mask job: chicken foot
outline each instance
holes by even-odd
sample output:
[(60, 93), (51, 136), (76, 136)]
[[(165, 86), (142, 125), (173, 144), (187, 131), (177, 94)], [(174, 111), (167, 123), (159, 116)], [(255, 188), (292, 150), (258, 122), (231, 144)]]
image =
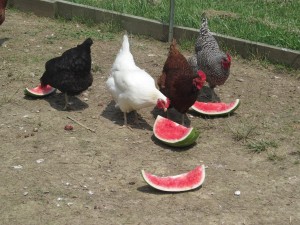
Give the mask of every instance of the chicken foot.
[(68, 110), (72, 109), (71, 106), (71, 105), (74, 103), (69, 101), (70, 96), (66, 93), (64, 94), (65, 100), (65, 105), (63, 109), (64, 110)]
[(127, 113), (126, 112), (122, 113), (124, 114), (124, 125), (120, 128), (126, 127), (132, 131), (132, 129), (129, 125), (128, 127), (127, 120)]

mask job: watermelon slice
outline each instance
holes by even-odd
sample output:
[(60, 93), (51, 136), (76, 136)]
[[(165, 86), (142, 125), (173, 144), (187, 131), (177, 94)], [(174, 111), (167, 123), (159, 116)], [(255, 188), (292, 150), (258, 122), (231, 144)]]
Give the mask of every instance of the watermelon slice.
[(198, 166), (189, 172), (178, 175), (172, 176), (160, 177), (144, 171), (145, 170), (141, 170), (143, 179), (152, 187), (159, 190), (163, 191), (172, 192), (180, 192), (195, 189), (202, 185), (204, 181), (205, 177), (205, 167), (203, 164), (202, 166)]
[(175, 147), (185, 147), (193, 144), (197, 140), (199, 136), (199, 132), (196, 129), (192, 128), (188, 128), (166, 118), (162, 117), (158, 115), (156, 119), (155, 123), (153, 127), (154, 136), (159, 140), (168, 145)]
[(236, 100), (230, 103), (216, 102), (215, 103), (211, 102), (198, 102), (197, 100), (191, 108), (192, 109), (197, 112), (203, 115), (210, 116), (219, 116), (228, 115), (232, 113), (238, 108), (240, 104), (240, 100), (238, 99), (236, 99)]
[(41, 85), (38, 85), (37, 87), (29, 89), (30, 88), (25, 88), (24, 93), (26, 95), (33, 97), (44, 97), (51, 94), (57, 90), (49, 85), (45, 86), (46, 87), (41, 87)]

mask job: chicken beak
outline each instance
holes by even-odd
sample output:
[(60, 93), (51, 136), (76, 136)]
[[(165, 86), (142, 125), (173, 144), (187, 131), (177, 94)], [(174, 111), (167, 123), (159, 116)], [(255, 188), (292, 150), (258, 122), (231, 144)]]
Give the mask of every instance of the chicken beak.
[(164, 106), (164, 112), (168, 111), (167, 110), (166, 106), (165, 108)]

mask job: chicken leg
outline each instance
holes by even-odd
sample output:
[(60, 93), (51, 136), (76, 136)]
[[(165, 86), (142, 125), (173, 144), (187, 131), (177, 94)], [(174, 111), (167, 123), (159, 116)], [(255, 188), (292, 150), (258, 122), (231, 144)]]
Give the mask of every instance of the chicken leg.
[(182, 114), (182, 123), (181, 123), (184, 127), (184, 123), (185, 115), (187, 114), (183, 113)]
[(128, 113), (124, 112), (124, 126), (123, 124), (124, 127), (127, 126), (127, 114)]
[(67, 110), (69, 105), (69, 98), (67, 93), (64, 94), (65, 100), (65, 105), (63, 109), (63, 110)]

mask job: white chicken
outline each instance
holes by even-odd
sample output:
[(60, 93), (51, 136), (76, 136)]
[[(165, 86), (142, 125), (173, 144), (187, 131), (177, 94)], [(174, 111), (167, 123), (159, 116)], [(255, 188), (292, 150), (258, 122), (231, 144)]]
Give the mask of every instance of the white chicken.
[(115, 107), (119, 107), (124, 114), (124, 126), (127, 126), (127, 113), (135, 110), (135, 120), (137, 123), (137, 115), (136, 110), (142, 109), (147, 107), (156, 106), (165, 110), (166, 111), (170, 103), (169, 99), (165, 96), (156, 88), (154, 79), (145, 71), (141, 69), (135, 64), (133, 56), (130, 51), (128, 36), (124, 34), (122, 46), (112, 66), (111, 73), (106, 83), (107, 87), (113, 98), (116, 103)]

